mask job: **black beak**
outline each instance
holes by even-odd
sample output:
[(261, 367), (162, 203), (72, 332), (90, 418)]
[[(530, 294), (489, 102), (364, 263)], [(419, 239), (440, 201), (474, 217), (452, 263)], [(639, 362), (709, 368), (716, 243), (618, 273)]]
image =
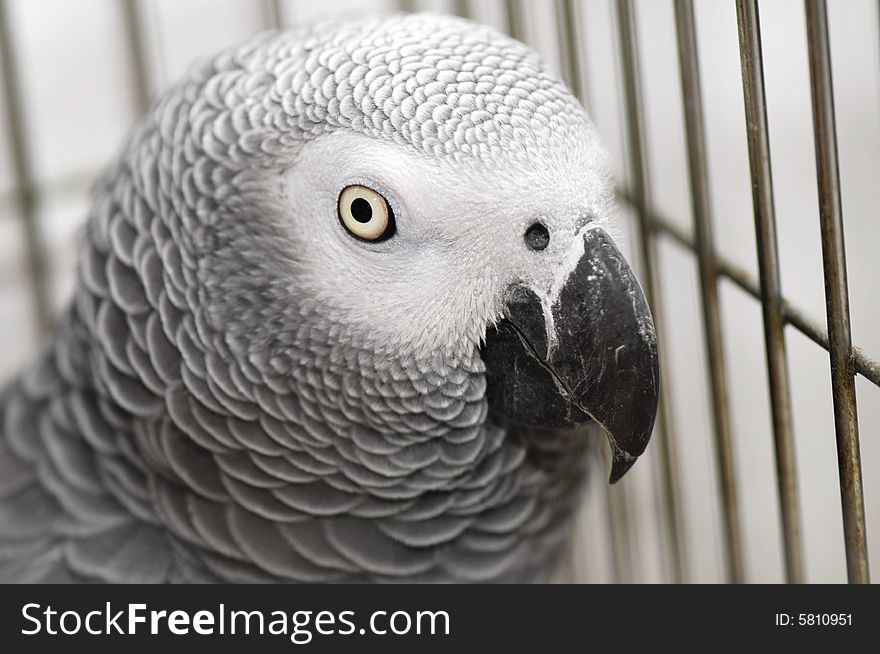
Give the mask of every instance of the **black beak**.
[(605, 231), (597, 227), (584, 232), (584, 253), (556, 295), (543, 301), (533, 289), (521, 284), (514, 285), (507, 292), (505, 318), (488, 331), (482, 355), (487, 371), (487, 394), (492, 418), (507, 423), (544, 428), (579, 426), (594, 420), (606, 430), (612, 452), (611, 484), (620, 479), (644, 451), (651, 435), (658, 405), (659, 364), (654, 327), (645, 296), (631, 268)]

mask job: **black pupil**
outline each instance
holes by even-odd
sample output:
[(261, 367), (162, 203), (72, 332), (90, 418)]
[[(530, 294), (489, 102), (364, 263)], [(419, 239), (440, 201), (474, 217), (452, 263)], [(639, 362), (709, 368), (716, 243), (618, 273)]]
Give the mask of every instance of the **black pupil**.
[(540, 251), (546, 248), (549, 244), (550, 236), (546, 227), (540, 223), (535, 223), (529, 227), (525, 234), (525, 240), (528, 247), (535, 251)]
[(372, 207), (368, 201), (362, 198), (355, 198), (351, 203), (350, 208), (352, 216), (357, 222), (364, 224), (371, 221), (373, 214)]

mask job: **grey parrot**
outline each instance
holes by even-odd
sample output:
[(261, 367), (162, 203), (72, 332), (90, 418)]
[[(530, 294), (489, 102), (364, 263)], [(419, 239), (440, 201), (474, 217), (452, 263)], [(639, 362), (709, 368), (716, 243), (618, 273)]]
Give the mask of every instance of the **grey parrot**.
[(654, 327), (642, 289), (613, 240), (610, 170), (598, 135), (580, 103), (530, 48), (489, 28), (456, 18), (419, 14), (336, 22), (265, 33), (204, 63), (156, 101), (97, 185), (82, 238), (75, 293), (38, 360), (0, 394), (0, 580), (19, 582), (190, 582), (537, 581), (550, 579), (570, 534), (586, 476), (606, 433), (612, 456), (611, 481), (623, 475), (648, 444), (658, 403), (658, 359)]

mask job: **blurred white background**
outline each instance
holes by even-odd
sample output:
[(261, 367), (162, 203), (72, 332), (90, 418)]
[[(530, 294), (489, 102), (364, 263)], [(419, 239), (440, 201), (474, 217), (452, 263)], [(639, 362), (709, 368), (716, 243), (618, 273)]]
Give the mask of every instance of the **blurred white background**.
[[(89, 185), (118, 150), (140, 110), (121, 0), (12, 0), (6, 3), (24, 110), (24, 140), (30, 153), (39, 232), (47, 244), (53, 307), (63, 307), (72, 286), (76, 233), (87, 211)], [(854, 342), (876, 357), (880, 352), (880, 19), (876, 0), (830, 0), (829, 17)], [(760, 5), (783, 289), (787, 297), (823, 325), (825, 314), (803, 3), (797, 0), (776, 0)], [(723, 581), (720, 516), (695, 262), (691, 253), (661, 238), (660, 265), (671, 388), (682, 475), (689, 581)], [(783, 577), (779, 516), (760, 305), (724, 280), (720, 293), (748, 581), (781, 581)], [(724, 256), (757, 275), (752, 207), (734, 2), (696, 0), (696, 17), (717, 247)], [(787, 337), (808, 581), (837, 582), (846, 580), (828, 354), (789, 327)], [(687, 231), (692, 230), (674, 21), (671, 0), (636, 1), (653, 201), (659, 211)], [(270, 26), (274, 3), (253, 0), (142, 0), (136, 6), (143, 23), (149, 93), (158, 93), (194, 61)], [(17, 209), (6, 96), (0, 97), (0, 357), (0, 382), (20, 370), (38, 346), (21, 219)], [(617, 177), (625, 180), (625, 148), (615, 8), (612, 0), (583, 0), (578, 8), (588, 106), (611, 152)], [(659, 582), (667, 578), (657, 527), (656, 447), (624, 479), (634, 580)], [(860, 377), (857, 387), (870, 554), (880, 567), (880, 390)], [(613, 581), (603, 480), (597, 479), (585, 508), (574, 569), (575, 579)], [(282, 24), (293, 25), (324, 15), (396, 11), (400, 4), (392, 1), (290, 0), (278, 3)], [(552, 3), (524, 0), (527, 38), (557, 69), (561, 61)], [(502, 29), (506, 25), (501, 0), (471, 0), (467, 5), (472, 17)], [(425, 0), (407, 3), (421, 10), (450, 11), (462, 3)]]

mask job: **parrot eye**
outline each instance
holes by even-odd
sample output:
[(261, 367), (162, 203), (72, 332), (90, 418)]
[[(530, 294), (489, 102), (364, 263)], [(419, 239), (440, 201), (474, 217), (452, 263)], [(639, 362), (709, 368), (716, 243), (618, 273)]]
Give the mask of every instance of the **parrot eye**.
[(391, 236), (394, 231), (394, 216), (387, 200), (380, 194), (370, 188), (360, 185), (352, 185), (343, 189), (338, 199), (338, 211), (340, 219), (347, 231), (357, 238), (367, 241), (377, 241)]

